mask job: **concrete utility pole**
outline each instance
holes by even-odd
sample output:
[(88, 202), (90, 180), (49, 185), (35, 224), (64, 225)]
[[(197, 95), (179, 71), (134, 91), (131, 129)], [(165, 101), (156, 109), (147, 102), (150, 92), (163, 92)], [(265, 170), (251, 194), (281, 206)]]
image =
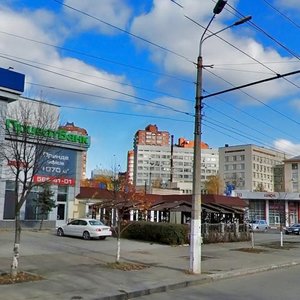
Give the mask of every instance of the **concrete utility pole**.
[(190, 245), (190, 271), (196, 274), (201, 274), (201, 245), (202, 241), (201, 234), (201, 132), (202, 110), (202, 71), (203, 67), (202, 50), (202, 45), (205, 40), (217, 34), (234, 26), (242, 24), (250, 20), (250, 16), (239, 20), (233, 24), (222, 29), (205, 37), (208, 29), (216, 15), (222, 11), (228, 0), (218, 0), (214, 9), (213, 10), (213, 15), (205, 29), (200, 39), (199, 48), (199, 53), (197, 61), (197, 73), (195, 105), (194, 149), (193, 162), (193, 183), (192, 206), (191, 226)]

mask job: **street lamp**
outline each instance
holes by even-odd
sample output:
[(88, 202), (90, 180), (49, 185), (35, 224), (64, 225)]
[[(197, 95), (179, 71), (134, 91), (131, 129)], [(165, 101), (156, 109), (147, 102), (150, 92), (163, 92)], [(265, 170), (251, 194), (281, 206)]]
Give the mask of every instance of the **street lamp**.
[(201, 139), (202, 97), (202, 70), (203, 66), (202, 53), (202, 45), (205, 40), (221, 32), (230, 28), (244, 23), (250, 20), (252, 16), (245, 17), (226, 27), (216, 32), (206, 36), (205, 35), (216, 14), (219, 14), (223, 9), (227, 2), (223, 0), (218, 0), (213, 11), (213, 15), (205, 29), (201, 37), (199, 45), (199, 53), (197, 61), (197, 72), (195, 113), (194, 136), (193, 172), (193, 183), (192, 206), (191, 226), (190, 247), (190, 271), (197, 274), (201, 273), (201, 201)]

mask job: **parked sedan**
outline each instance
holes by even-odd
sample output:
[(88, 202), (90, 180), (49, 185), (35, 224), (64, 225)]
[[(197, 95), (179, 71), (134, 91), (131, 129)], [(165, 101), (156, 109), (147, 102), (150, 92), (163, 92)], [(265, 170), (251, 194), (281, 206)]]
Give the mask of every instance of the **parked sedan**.
[(112, 232), (110, 227), (105, 225), (100, 221), (95, 219), (75, 219), (65, 225), (62, 226), (57, 228), (57, 235), (60, 236), (65, 236), (63, 235), (72, 236), (76, 236), (81, 237), (86, 240), (88, 240), (92, 238), (98, 238), (104, 240), (107, 236), (111, 236)]
[(269, 228), (268, 224), (265, 220), (259, 219), (261, 220), (254, 220), (249, 222), (249, 229), (253, 231), (267, 231)]
[(285, 231), (286, 234), (295, 234), (299, 235), (300, 231), (300, 224), (294, 224), (291, 226), (286, 228)]

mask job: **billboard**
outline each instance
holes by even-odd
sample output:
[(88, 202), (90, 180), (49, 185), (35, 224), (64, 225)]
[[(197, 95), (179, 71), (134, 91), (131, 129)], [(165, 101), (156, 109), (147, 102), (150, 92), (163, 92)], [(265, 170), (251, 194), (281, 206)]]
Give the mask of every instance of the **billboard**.
[(24, 90), (25, 75), (11, 70), (9, 69), (0, 68), (0, 89), (3, 88), (8, 89), (13, 92), (17, 94), (21, 94)]
[(42, 151), (40, 159), (40, 169), (34, 177), (33, 179), (35, 183), (39, 183), (48, 182), (52, 184), (63, 185), (69, 185), (74, 186), (76, 177), (76, 155), (77, 151), (69, 149), (63, 149), (56, 147), (48, 147)]

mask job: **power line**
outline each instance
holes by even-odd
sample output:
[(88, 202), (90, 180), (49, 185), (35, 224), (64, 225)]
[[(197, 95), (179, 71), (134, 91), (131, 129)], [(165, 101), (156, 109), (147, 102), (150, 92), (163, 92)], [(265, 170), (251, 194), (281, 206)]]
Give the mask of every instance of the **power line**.
[(219, 101), (221, 101), (227, 105), (228, 106), (230, 106), (246, 115), (250, 117), (254, 120), (261, 123), (270, 128), (282, 133), (286, 136), (290, 136), (289, 137), (297, 140), (300, 137), (297, 137), (293, 136), (288, 133), (287, 133), (280, 128), (276, 127), (271, 124), (266, 122), (266, 121), (260, 119), (246, 111), (243, 110), (228, 102), (222, 99), (221, 97), (217, 96), (215, 97), (217, 97)]
[(62, 2), (57, 0), (52, 0), (70, 9), (88, 17), (98, 21), (108, 26), (118, 30), (131, 36), (144, 42), (161, 49), (165, 51), (175, 55), (186, 60), (191, 63), (195, 63), (186, 57), (174, 51), (160, 45), (156, 43), (144, 38), (130, 32), (126, 30), (112, 24), (99, 18), (92, 15), (88, 13), (71, 6), (66, 4)]
[[(282, 116), (290, 121), (295, 123), (298, 125), (300, 125), (300, 122), (297, 121), (293, 119), (282, 113), (282, 112), (275, 109), (269, 105), (268, 105), (264, 102), (253, 96), (241, 89), (238, 90), (243, 93), (249, 97), (263, 105), (269, 109), (273, 111)], [(206, 71), (220, 79), (232, 86), (233, 86), (233, 89), (237, 89), (237, 87), (228, 81), (221, 77), (217, 75), (213, 72), (206, 69), (205, 69)], [(211, 95), (215, 93), (210, 94)], [(300, 72), (299, 70), (298, 72)]]
[(261, 0), (264, 2), (275, 11), (285, 19), (289, 21), (291, 23), (296, 27), (299, 29), (300, 29), (300, 26), (294, 21), (286, 15), (280, 11), (274, 6), (269, 3), (269, 2), (265, 0)]
[[(255, 138), (251, 138), (251, 136), (247, 135), (244, 134), (234, 128), (230, 129), (229, 130), (228, 126), (226, 127), (225, 128), (221, 122), (220, 122), (222, 125), (219, 125), (215, 123), (215, 122), (219, 123), (215, 119), (213, 123), (212, 121), (205, 120), (203, 124), (207, 126), (206, 122), (212, 125), (225, 130), (233, 133), (239, 136), (240, 138), (240, 136), (245, 137), (248, 141), (249, 139), (251, 140), (258, 144), (267, 146), (267, 147), (277, 151), (281, 151), (282, 150), (278, 149), (277, 148), (266, 143), (261, 141), (261, 140)], [(291, 153), (289, 152), (290, 155), (298, 155), (295, 153)], [(213, 129), (215, 128), (211, 127), (209, 127)], [(232, 137), (235, 139), (238, 139), (234, 137)]]
[(88, 111), (104, 113), (111, 114), (124, 115), (128, 116), (141, 117), (151, 118), (162, 119), (180, 122), (192, 123), (193, 121), (178, 119), (167, 117), (158, 116), (150, 115), (136, 114), (123, 112), (115, 111), (102, 110), (98, 109), (83, 107), (79, 107), (63, 105), (59, 104), (59, 106), (64, 108), (81, 110)]
[(104, 61), (109, 63), (114, 64), (133, 69), (149, 73), (160, 76), (168, 77), (179, 81), (190, 83), (188, 80), (174, 76), (170, 74), (157, 72), (155, 71), (127, 64), (122, 63), (114, 60), (112, 60), (98, 56), (93, 55), (88, 53), (73, 49), (64, 47), (62, 47), (48, 43), (40, 41), (26, 37), (2, 31), (0, 31), (1, 34), (3, 34), (17, 38), (32, 42), (43, 45), (55, 48), (59, 50), (65, 51), (79, 55), (98, 60)]
[[(26, 82), (26, 84), (37, 86), (53, 90), (69, 93), (91, 97), (98, 98), (100, 99), (113, 101), (125, 103), (136, 105), (145, 106), (150, 107), (157, 108), (157, 105), (149, 104), (142, 103), (136, 102), (120, 99), (112, 98), (113, 97), (102, 96), (94, 94), (72, 90), (65, 89), (47, 85), (29, 82)], [(160, 108), (163, 109), (169, 110), (169, 108), (165, 107)]]
[(174, 108), (170, 106), (159, 103), (140, 97), (132, 95), (131, 94), (119, 91), (106, 87), (96, 84), (89, 82), (70, 76), (53, 71), (27, 63), (14, 59), (1, 55), (0, 56), (1, 58), (16, 62), (30, 67), (34, 68), (60, 76), (66, 78), (71, 79), (75, 81), (87, 84), (96, 87), (115, 93), (119, 94), (133, 98), (151, 103), (161, 107), (169, 108), (171, 110), (175, 112), (187, 115), (191, 115), (190, 113), (179, 110)]
[(75, 74), (82, 75), (88, 77), (99, 79), (105, 81), (116, 83), (125, 86), (127, 86), (146, 91), (170, 97), (187, 101), (192, 101), (190, 99), (175, 96), (164, 92), (146, 88), (118, 81), (104, 78), (93, 75), (88, 74), (71, 70), (51, 65), (36, 61), (34, 61), (15, 56), (0, 52), (0, 55), (5, 55), (5, 56), (36, 64), (46, 66), (51, 68), (68, 72)]

